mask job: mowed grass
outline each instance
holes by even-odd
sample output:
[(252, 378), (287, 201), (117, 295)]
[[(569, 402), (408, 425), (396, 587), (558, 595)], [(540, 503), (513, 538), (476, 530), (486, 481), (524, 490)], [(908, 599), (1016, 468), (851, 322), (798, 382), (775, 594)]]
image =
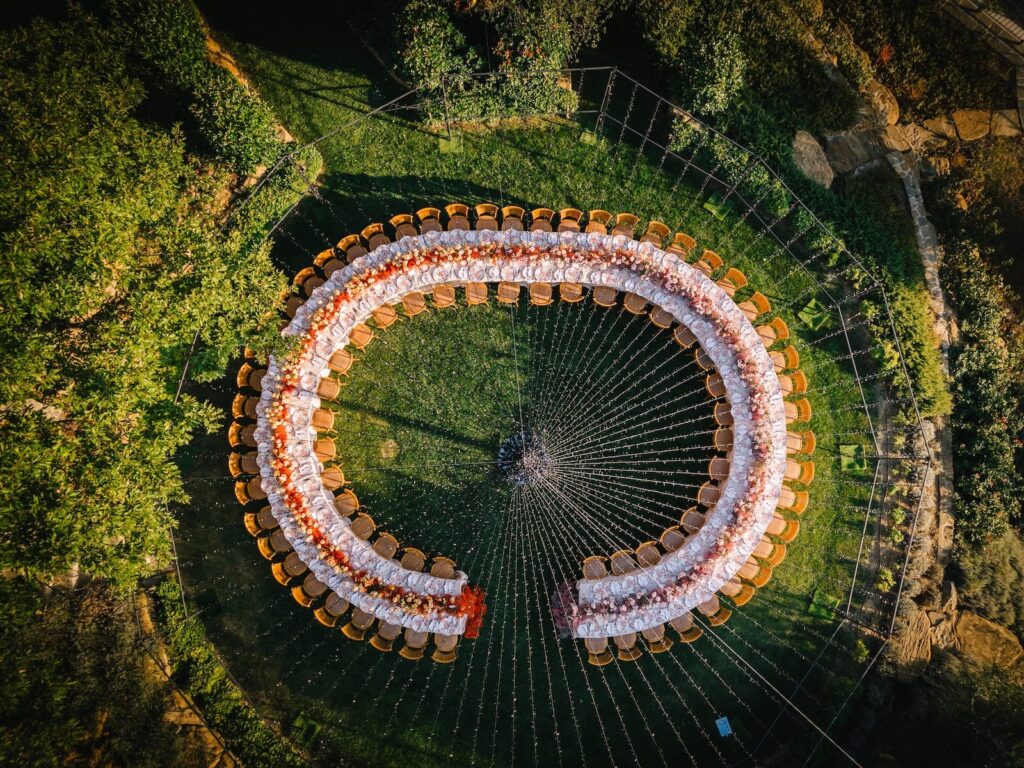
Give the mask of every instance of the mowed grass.
[[(849, 588), (869, 485), (838, 470), (839, 444), (868, 442), (865, 420), (837, 315), (818, 332), (805, 328), (795, 315), (812, 297), (825, 301), (815, 283), (754, 227), (731, 214), (721, 222), (702, 208), (701, 182), (618, 141), (618, 132), (606, 128), (596, 145), (584, 143), (577, 123), (554, 119), (465, 131), (460, 154), (440, 153), (437, 137), (400, 113), (359, 122), (320, 145), (326, 161), (320, 200), (307, 200), (286, 223), (277, 239), (275, 258), (292, 272), (343, 235), (398, 212), (454, 200), (628, 210), (688, 232), (744, 272), (790, 326), (812, 389), (817, 473), (801, 532), (770, 584), (724, 626), (692, 646), (599, 670), (586, 667), (577, 643), (556, 640), (544, 597), (568, 574), (532, 564), (561, 561), (559, 531), (535, 513), (485, 515), (485, 510), (511, 510), (510, 492), (490, 475), (495, 446), (516, 427), (516, 373), (529, 370), (529, 347), (517, 368), (507, 318), (496, 308), (430, 314), (382, 333), (355, 367), (339, 405), (338, 445), (342, 466), (379, 524), (405, 541), (454, 557), (473, 576), (472, 565), (495, 557), (495, 541), (517, 542), (495, 560), (484, 635), (465, 646), (456, 665), (409, 664), (322, 628), (277, 585), (243, 529), (222, 468), (224, 447), (218, 439), (195, 447), (201, 466), (191, 475), (192, 505), (183, 512), (180, 545), (185, 580), (229, 669), (264, 714), (286, 725), (302, 710), (324, 726), (308, 752), (317, 764), (434, 765), (439, 763), (650, 764), (740, 760), (759, 741), (780, 708), (765, 685), (738, 657), (827, 724), (857, 675), (847, 652), (853, 638), (844, 632), (828, 646), (835, 624), (807, 613), (815, 592), (842, 599)], [(359, 48), (340, 44), (328, 29), (286, 18), (273, 27), (226, 28), (242, 66), (296, 137), (309, 140), (345, 124), (385, 99)], [(798, 718), (785, 714), (758, 754), (801, 750), (817, 738)], [(714, 731), (714, 718), (728, 714), (740, 739), (721, 740)]]

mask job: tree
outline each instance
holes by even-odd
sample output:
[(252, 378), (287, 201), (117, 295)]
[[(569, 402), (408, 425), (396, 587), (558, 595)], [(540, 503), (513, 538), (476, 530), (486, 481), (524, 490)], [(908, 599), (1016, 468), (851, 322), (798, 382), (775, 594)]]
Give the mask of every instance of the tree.
[(21, 569), (44, 579), (78, 568), (126, 585), (168, 556), (169, 504), (186, 498), (174, 456), (196, 430), (216, 427), (217, 411), (186, 394), (178, 397), (177, 384), (195, 337), (204, 353), (191, 361), (191, 375), (206, 379), (222, 374), (225, 362), (244, 340), (270, 345), (275, 332), (272, 308), (284, 283), (263, 253), (239, 250), (237, 235), (220, 233), (227, 172), (187, 155), (181, 132), (143, 124), (136, 114), (146, 94), (114, 32), (75, 9), (67, 21), (55, 24), (38, 21), (0, 37), (0, 222), (0, 244), (6, 279), (0, 283), (0, 346), (5, 374), (0, 382), (0, 470), (6, 480), (0, 488), (0, 567)]

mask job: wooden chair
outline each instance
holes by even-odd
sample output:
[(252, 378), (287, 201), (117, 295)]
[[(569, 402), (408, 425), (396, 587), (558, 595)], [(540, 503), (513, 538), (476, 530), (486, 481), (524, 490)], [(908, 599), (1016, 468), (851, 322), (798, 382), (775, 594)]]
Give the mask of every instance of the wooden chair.
[(328, 362), (328, 366), (332, 372), (341, 375), (346, 375), (355, 360), (352, 355), (347, 349), (339, 349), (333, 353)]
[(710, 626), (720, 626), (726, 622), (731, 615), (731, 610), (722, 605), (717, 595), (713, 595), (709, 600), (698, 605), (697, 609), (702, 615), (706, 617)]
[(784, 485), (781, 490), (777, 509), (799, 515), (804, 513), (809, 503), (809, 493), (806, 491), (794, 491)]
[(673, 340), (682, 348), (687, 348), (693, 345), (697, 340), (694, 334), (683, 324), (678, 324), (673, 331)]
[(588, 653), (588, 663), (594, 666), (602, 667), (612, 662), (613, 658), (608, 649), (609, 644), (607, 637), (597, 638), (588, 637), (584, 639), (584, 645)]
[(608, 234), (608, 225), (612, 218), (612, 214), (602, 209), (595, 209), (588, 212), (588, 220), (585, 229), (586, 233), (595, 232), (603, 234)]
[(317, 386), (316, 393), (321, 400), (335, 400), (340, 393), (342, 388), (340, 382), (334, 379), (328, 377), (320, 380)]
[(354, 234), (350, 234), (341, 239), (336, 246), (337, 250), (344, 255), (346, 262), (351, 263), (361, 257), (366, 255), (368, 252), (360, 235)]
[(358, 511), (360, 504), (356, 494), (350, 489), (344, 489), (341, 493), (335, 496), (334, 501), (335, 508), (338, 514), (346, 518), (350, 517)]
[(448, 217), (447, 228), (449, 231), (456, 230), (470, 230), (469, 209), (467, 205), (460, 203), (453, 203), (444, 207)]
[(734, 297), (736, 292), (745, 287), (748, 283), (746, 276), (739, 270), (735, 268), (729, 268), (724, 276), (715, 283), (731, 298)]
[(314, 610), (314, 615), (318, 622), (327, 627), (334, 627), (342, 615), (349, 609), (350, 605), (348, 601), (332, 591), (328, 594), (324, 604)]
[(816, 438), (813, 431), (808, 430), (801, 432), (787, 431), (787, 438), (786, 442), (788, 454), (792, 454), (801, 453), (809, 456), (814, 454), (816, 447)]
[(308, 608), (320, 597), (327, 591), (327, 586), (310, 572), (305, 578), (301, 584), (291, 589), (291, 593), (296, 602), (303, 607)]
[(637, 645), (637, 634), (634, 632), (623, 635), (616, 636), (612, 638), (617, 650), (617, 658), (621, 661), (634, 661), (642, 656), (642, 652)]
[(431, 295), (434, 307), (438, 309), (457, 307), (455, 290), (453, 286), (446, 284), (441, 284), (433, 287), (431, 291)]
[(479, 305), (487, 303), (488, 299), (488, 287), (486, 283), (478, 282), (471, 282), (466, 284), (465, 291), (466, 301), (468, 305)]
[(785, 415), (787, 423), (802, 422), (810, 422), (813, 412), (809, 401), (804, 397), (794, 401), (785, 401)]
[(609, 574), (606, 564), (606, 558), (598, 555), (591, 555), (584, 559), (582, 566), (582, 572), (584, 579), (591, 580), (597, 580), (605, 577)]
[(317, 288), (322, 285), (325, 281), (318, 273), (314, 267), (306, 267), (296, 274), (293, 280), (293, 284), (298, 290), (304, 298), (308, 299)]
[(496, 298), (499, 303), (510, 305), (514, 305), (518, 304), (520, 295), (521, 287), (519, 283), (502, 281), (498, 285)]
[(576, 303), (582, 301), (585, 297), (585, 292), (582, 285), (578, 283), (565, 282), (559, 284), (559, 296), (561, 301), (568, 303)]
[(815, 475), (815, 466), (813, 461), (800, 462), (787, 458), (784, 476), (785, 479), (792, 482), (797, 482), (804, 485), (808, 485), (812, 483)]
[(356, 641), (361, 641), (365, 639), (367, 631), (372, 627), (376, 617), (357, 607), (353, 609), (350, 620), (341, 630), (344, 635), (351, 640)]
[(388, 304), (385, 304), (378, 307), (370, 313), (378, 329), (385, 330), (398, 321), (398, 314), (394, 307)]
[(496, 231), (499, 229), (498, 214), (498, 207), (492, 203), (482, 203), (475, 206), (475, 212), (476, 216), (475, 227), (478, 230), (489, 230)]
[(674, 643), (671, 639), (666, 636), (665, 624), (660, 624), (654, 627), (646, 628), (640, 632), (647, 646), (649, 652), (655, 654), (665, 652), (671, 649)]
[(618, 291), (610, 286), (597, 285), (592, 289), (592, 300), (597, 305), (606, 308), (615, 307)]
[(260, 474), (260, 468), (258, 463), (256, 454), (253, 452), (242, 454), (233, 452), (229, 454), (229, 472), (234, 480), (244, 476), (252, 476)]
[(728, 459), (716, 456), (710, 460), (708, 470), (709, 475), (714, 482), (723, 483), (728, 479), (731, 463)]
[(647, 304), (647, 300), (637, 294), (628, 291), (624, 296), (623, 307), (632, 314), (638, 316), (646, 313)]
[(402, 296), (401, 302), (403, 311), (407, 317), (414, 317), (426, 311), (427, 310), (426, 297), (422, 292), (417, 291), (413, 291)]
[(240, 367), (236, 376), (236, 384), (239, 389), (250, 389), (257, 392), (262, 392), (262, 381), (267, 372), (266, 368), (259, 366), (254, 366), (245, 361)]
[(319, 438), (314, 441), (314, 455), (321, 464), (334, 460), (336, 456), (336, 447), (334, 441), (329, 438)]
[(292, 547), (282, 531), (279, 528), (268, 536), (258, 539), (258, 547), (263, 557), (268, 560), (273, 560), (282, 555), (286, 555), (292, 551)]
[(365, 349), (374, 338), (374, 330), (364, 323), (359, 323), (352, 328), (349, 338), (349, 343), (357, 349), (361, 350)]
[(710, 278), (713, 274), (724, 265), (724, 260), (716, 252), (705, 249), (700, 258), (692, 265)]
[(328, 468), (321, 473), (321, 481), (325, 489), (332, 492), (342, 487), (345, 481), (342, 470), (338, 466), (333, 466)]
[(681, 616), (671, 619), (668, 624), (678, 635), (680, 641), (686, 644), (692, 643), (702, 636), (703, 630), (695, 625), (691, 614), (688, 612)]
[(778, 539), (781, 543), (787, 544), (792, 542), (798, 534), (800, 526), (799, 521), (793, 520), (788, 520), (775, 513), (766, 531), (766, 534)]
[(766, 349), (779, 341), (784, 341), (788, 339), (790, 335), (789, 327), (781, 318), (777, 317), (767, 323), (757, 327), (757, 331)]
[(406, 547), (400, 560), (401, 567), (406, 570), (420, 572), (424, 569), (426, 562), (426, 555), (420, 550), (413, 547)]
[(530, 226), (530, 231), (553, 231), (553, 225), (552, 220), (554, 216), (554, 210), (546, 208), (536, 208), (531, 211), (530, 216), (531, 221)]
[(790, 370), (799, 368), (800, 364), (800, 358), (796, 348), (791, 345), (780, 350), (768, 352), (772, 360), (777, 373), (781, 373), (785, 370)]
[(380, 223), (372, 223), (361, 230), (361, 237), (366, 241), (368, 251), (372, 252), (377, 248), (392, 242), (384, 230), (384, 225)]
[(615, 218), (615, 225), (612, 231), (612, 235), (624, 235), (628, 237), (633, 237), (635, 228), (639, 220), (637, 216), (631, 213), (618, 213)]
[(389, 221), (394, 233), (394, 239), (397, 241), (405, 237), (416, 237), (419, 233), (415, 227), (413, 215), (404, 213), (392, 216)]
[(734, 422), (731, 411), (731, 405), (727, 402), (717, 402), (714, 407), (713, 416), (717, 425), (723, 427), (729, 427), (733, 426)]
[(701, 485), (698, 491), (697, 498), (698, 503), (709, 508), (715, 506), (721, 497), (721, 489), (717, 484), (707, 481)]
[(742, 606), (748, 603), (754, 595), (755, 591), (750, 585), (744, 584), (735, 577), (724, 584), (718, 593), (729, 598), (738, 607)]
[(609, 559), (611, 564), (611, 573), (614, 575), (621, 575), (638, 570), (638, 566), (632, 556), (632, 550), (626, 549), (622, 549), (612, 554)]
[(257, 407), (260, 401), (259, 398), (248, 396), (243, 393), (239, 393), (234, 396), (232, 407), (232, 416), (234, 420), (245, 419), (255, 420), (257, 417)]
[(335, 414), (330, 410), (323, 408), (317, 408), (314, 412), (310, 423), (317, 432), (325, 432), (333, 430), (335, 422)]
[(439, 578), (448, 579), (452, 579), (456, 577), (456, 570), (454, 561), (449, 558), (441, 556), (433, 557), (430, 575)]
[(373, 544), (373, 550), (384, 559), (388, 560), (393, 559), (397, 553), (399, 546), (397, 539), (389, 533), (382, 533)]
[(730, 428), (720, 427), (714, 432), (714, 443), (716, 451), (727, 452), (732, 449), (734, 440), (733, 432)]
[(244, 483), (244, 492), (250, 501), (263, 501), (267, 499), (267, 495), (262, 486), (262, 480), (259, 476), (251, 478)]
[(228, 441), (232, 448), (250, 448), (255, 449), (257, 446), (255, 435), (257, 424), (241, 424), (237, 422), (233, 422), (229, 427), (228, 436)]
[(787, 551), (787, 547), (783, 544), (772, 543), (769, 539), (762, 537), (761, 541), (769, 544), (770, 550), (768, 554), (762, 558), (768, 562), (773, 568), (777, 567), (784, 561)]
[[(314, 266), (324, 272), (326, 265), (332, 261), (338, 261), (339, 253), (335, 247), (330, 247), (323, 250), (314, 257), (313, 262)], [(344, 256), (344, 254), (339, 255)]]
[(377, 650), (385, 653), (391, 651), (395, 640), (402, 634), (403, 628), (401, 625), (394, 624), (381, 620), (378, 624), (378, 630), (370, 639), (370, 645)]
[(656, 541), (648, 541), (639, 545), (636, 550), (636, 559), (642, 569), (653, 566), (660, 562), (662, 555)]
[(502, 214), (501, 231), (516, 230), (525, 230), (524, 216), (525, 218), (525, 209), (519, 206), (511, 205), (506, 205), (501, 210)]
[(670, 228), (662, 222), (655, 220), (651, 220), (644, 235), (639, 239), (644, 242), (650, 242), (660, 248), (670, 232)]
[(421, 234), (433, 231), (440, 232), (444, 229), (440, 219), (441, 213), (440, 209), (432, 207), (426, 207), (416, 211), (416, 218), (419, 223), (419, 231)]
[(581, 223), (583, 216), (583, 212), (578, 209), (572, 208), (564, 208), (559, 211), (558, 215), (557, 232), (568, 231), (579, 232), (581, 227)]
[(709, 371), (714, 369), (714, 363), (702, 346), (698, 346), (694, 351), (695, 361), (702, 370)]
[(672, 253), (685, 259), (693, 250), (696, 246), (696, 241), (690, 235), (680, 232), (675, 234), (672, 243), (666, 249), (666, 251)]
[(661, 547), (667, 552), (673, 552), (679, 549), (685, 543), (686, 535), (681, 531), (679, 526), (671, 526), (663, 531), (659, 539)]
[(376, 524), (372, 517), (365, 513), (359, 513), (351, 524), (351, 531), (353, 535), (362, 540), (368, 540), (376, 528)]
[(804, 372), (798, 369), (790, 374), (779, 374), (778, 376), (783, 396), (786, 397), (807, 393), (808, 381)]
[(459, 639), (459, 635), (452, 635), (434, 634), (435, 650), (430, 658), (436, 663), (447, 664), (453, 663), (457, 657), (457, 650)]
[(748, 299), (738, 305), (739, 308), (751, 323), (763, 315), (771, 311), (771, 305), (767, 298), (759, 292), (755, 291)]
[(399, 655), (408, 660), (417, 660), (422, 659), (429, 637), (427, 633), (414, 630), (410, 628), (406, 628), (404, 632), (404, 645), (399, 651)]
[[(704, 515), (697, 510), (697, 507), (692, 507), (683, 513), (680, 520), (680, 528), (689, 535), (694, 534), (702, 528), (706, 519)], [(708, 482), (704, 485), (710, 485)]]
[(726, 397), (727, 393), (722, 375), (715, 372), (706, 376), (705, 381), (705, 387), (709, 397), (715, 400), (721, 399)]
[(653, 306), (649, 313), (650, 322), (657, 327), (661, 329), (669, 329), (675, 321), (675, 317), (669, 312), (663, 308), (658, 306)]
[(529, 300), (532, 305), (539, 306), (548, 306), (553, 303), (553, 292), (551, 284), (547, 283), (536, 283), (529, 283)]
[(769, 582), (772, 575), (772, 568), (767, 566), (761, 566), (754, 557), (750, 557), (747, 561), (737, 572), (737, 577), (749, 583), (756, 588), (762, 588)]
[(309, 570), (296, 552), (289, 552), (284, 559), (272, 563), (271, 568), (272, 575), (276, 582), (282, 586), (289, 587), (295, 580), (306, 575)]

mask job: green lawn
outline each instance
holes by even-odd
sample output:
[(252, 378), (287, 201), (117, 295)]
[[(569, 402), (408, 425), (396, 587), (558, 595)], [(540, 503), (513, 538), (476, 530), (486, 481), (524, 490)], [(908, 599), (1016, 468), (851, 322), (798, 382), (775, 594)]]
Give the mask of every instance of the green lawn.
[[(286, 731), (302, 712), (297, 734), (316, 764), (394, 765), (481, 764), (639, 764), (734, 763), (754, 749), (779, 710), (778, 694), (734, 656), (734, 652), (824, 725), (831, 719), (860, 671), (848, 656), (855, 636), (844, 630), (828, 645), (836, 623), (818, 607), (846, 601), (871, 480), (839, 471), (840, 444), (867, 444), (866, 422), (833, 305), (807, 274), (733, 210), (707, 211), (701, 183), (669, 161), (618, 141), (617, 127), (607, 125), (592, 142), (572, 120), (546, 119), (464, 132), (459, 153), (443, 151), (438, 138), (400, 112), (362, 121), (321, 144), (326, 168), (318, 199), (307, 199), (281, 229), (273, 256), (292, 272), (341, 236), (397, 212), (454, 200), (628, 210), (687, 232), (744, 271), (790, 325), (813, 391), (817, 476), (799, 537), (769, 585), (725, 625), (694, 645), (597, 671), (583, 663), (578, 644), (555, 636), (546, 599), (585, 553), (656, 536), (686, 492), (660, 484), (654, 474), (636, 480), (632, 503), (616, 506), (614, 481), (593, 497), (611, 537), (563, 500), (530, 503), (495, 477), (492, 462), (498, 443), (517, 429), (519, 405), (555, 401), (544, 393), (561, 384), (567, 419), (584, 412), (622, 418), (611, 392), (640, 391), (652, 369), (678, 380), (693, 374), (692, 354), (681, 352), (643, 320), (589, 306), (517, 309), (464, 307), (399, 322), (359, 355), (339, 402), (338, 450), (348, 478), (381, 527), (430, 553), (447, 554), (488, 590), (488, 613), (480, 639), (464, 643), (456, 665), (411, 664), (323, 629), (277, 585), (244, 530), (224, 472), (226, 446), (221, 435), (194, 447), (189, 485), (194, 502), (183, 511), (178, 544), (186, 586), (227, 666), (259, 709)], [(375, 84), (384, 81), (335, 30), (287, 17), (272, 29), (215, 14), (244, 68), (294, 135), (306, 141), (344, 124), (387, 99)], [(699, 377), (674, 400), (664, 387), (652, 389), (650, 419), (678, 421), (668, 469), (686, 482), (709, 454), (703, 452), (711, 407), (700, 403)], [(757, 754), (805, 755), (818, 735), (786, 712)], [(814, 298), (826, 309), (813, 330), (796, 316)], [(719, 738), (713, 720), (727, 714), (737, 737)], [(601, 387), (586, 388), (602, 360), (609, 364)], [(835, 764), (837, 753), (821, 748), (822, 764)], [(208, 393), (226, 405), (228, 386)], [(586, 343), (602, 341), (599, 356)]]

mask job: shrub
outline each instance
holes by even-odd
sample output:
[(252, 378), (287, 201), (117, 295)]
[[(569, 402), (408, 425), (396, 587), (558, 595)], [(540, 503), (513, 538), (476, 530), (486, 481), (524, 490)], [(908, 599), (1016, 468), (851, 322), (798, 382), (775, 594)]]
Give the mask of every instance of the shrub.
[(893, 573), (889, 568), (881, 567), (878, 572), (875, 584), (876, 588), (879, 592), (886, 593), (890, 592), (895, 587), (896, 581)]
[(870, 656), (870, 652), (867, 646), (862, 639), (858, 639), (855, 643), (851, 655), (857, 663), (862, 664), (866, 662)]
[(957, 549), (955, 562), (957, 580), (962, 604), (991, 620), (1007, 626), (1024, 640), (1024, 591), (1020, 587), (1024, 577), (1024, 542), (1019, 535), (1011, 530), (983, 546)]
[(211, 66), (206, 71), (196, 92), (196, 100), (191, 109), (197, 120), (199, 132), (208, 150), (212, 156), (226, 163), (237, 173), (251, 173), (260, 165), (266, 165), (274, 160), (280, 146), (275, 134), (275, 122), (270, 109), (224, 69)]
[(687, 100), (698, 114), (713, 116), (725, 112), (744, 86), (748, 63), (737, 33), (727, 33), (720, 36), (700, 40), (692, 51), (683, 75)]

